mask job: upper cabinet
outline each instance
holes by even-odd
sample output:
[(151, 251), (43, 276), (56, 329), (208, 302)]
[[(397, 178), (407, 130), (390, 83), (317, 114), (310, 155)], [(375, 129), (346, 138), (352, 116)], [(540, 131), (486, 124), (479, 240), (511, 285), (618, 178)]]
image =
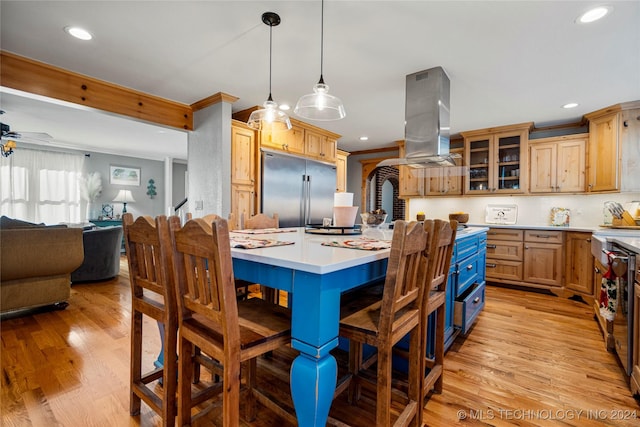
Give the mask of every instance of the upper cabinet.
[(619, 130), (620, 112), (603, 113), (602, 110), (585, 116), (589, 121), (589, 136), (587, 178), (587, 190), (591, 192), (614, 191), (619, 190), (619, 161), (618, 157), (619, 149)]
[(585, 192), (585, 184), (586, 153), (588, 138), (588, 134), (569, 135), (529, 140), (530, 153), (529, 158), (530, 169), (529, 176), (529, 192), (534, 193), (554, 193)]
[(305, 155), (305, 137), (303, 129), (296, 127), (292, 127), (292, 129), (286, 131), (272, 132), (269, 130), (262, 130), (260, 133), (260, 143), (261, 147), (269, 148), (284, 151), (292, 154)]
[(336, 157), (336, 192), (347, 192), (347, 158), (350, 153), (342, 150), (337, 150)]
[(464, 137), (465, 151), (465, 158), (469, 168), (469, 172), (465, 190), (465, 194), (518, 193), (522, 193), (526, 191), (528, 133), (533, 126), (532, 122), (520, 124), (464, 132), (460, 133)]
[(305, 129), (304, 132), (305, 150), (305, 154), (309, 157), (315, 158), (323, 161), (332, 162), (332, 163), (336, 161), (337, 142), (335, 138), (331, 138), (329, 133), (325, 131), (322, 132), (309, 129)]
[(633, 191), (640, 191), (640, 181), (635, 178), (640, 174), (640, 114), (640, 100), (618, 104), (588, 114), (584, 116), (589, 122), (589, 141), (587, 153), (587, 191), (594, 192)]

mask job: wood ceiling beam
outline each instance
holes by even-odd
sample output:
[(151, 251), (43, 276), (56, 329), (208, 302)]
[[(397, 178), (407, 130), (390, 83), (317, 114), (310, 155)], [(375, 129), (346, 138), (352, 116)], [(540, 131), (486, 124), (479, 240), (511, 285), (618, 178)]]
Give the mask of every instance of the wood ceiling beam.
[(0, 84), (5, 87), (69, 102), (158, 124), (183, 130), (193, 130), (193, 114), (191, 106), (151, 95), (46, 64), (0, 50)]

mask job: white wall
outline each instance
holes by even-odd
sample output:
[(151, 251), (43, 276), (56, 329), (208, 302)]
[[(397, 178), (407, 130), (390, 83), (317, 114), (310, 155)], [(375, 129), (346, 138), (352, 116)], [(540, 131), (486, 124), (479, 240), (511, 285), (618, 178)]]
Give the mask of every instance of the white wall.
[(550, 226), (550, 212), (552, 207), (561, 207), (570, 209), (571, 213), (570, 227), (578, 227), (593, 228), (603, 224), (603, 206), (605, 201), (617, 201), (623, 204), (635, 200), (640, 200), (640, 192), (622, 193), (583, 195), (508, 196), (499, 197), (477, 196), (450, 198), (443, 197), (412, 199), (407, 203), (407, 219), (415, 219), (417, 212), (421, 211), (425, 212), (427, 218), (436, 218), (447, 219), (449, 213), (460, 211), (468, 212), (470, 215), (469, 224), (485, 224), (485, 209), (488, 204), (500, 204), (517, 205), (517, 224), (533, 226)]

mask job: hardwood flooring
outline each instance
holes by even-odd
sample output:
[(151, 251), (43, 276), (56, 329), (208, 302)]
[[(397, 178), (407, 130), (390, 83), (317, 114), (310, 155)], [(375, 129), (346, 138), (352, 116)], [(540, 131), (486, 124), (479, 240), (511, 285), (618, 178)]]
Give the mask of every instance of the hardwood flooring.
[[(488, 286), (485, 308), (468, 336), (458, 338), (445, 357), (444, 392), (430, 396), (424, 408), (425, 426), (475, 425), (488, 426), (640, 426), (640, 407), (631, 395), (626, 380), (613, 354), (607, 352), (590, 307), (582, 303), (545, 294)], [(130, 295), (126, 264), (123, 259), (120, 277), (111, 281), (73, 286), (68, 308), (1, 320), (1, 327), (1, 426), (12, 426), (83, 426), (161, 426), (160, 418), (144, 405), (140, 416), (131, 417), (128, 410)], [(261, 361), (262, 377), (285, 401), (290, 402), (287, 380), (292, 350), (285, 350)], [(374, 426), (371, 399), (365, 399), (356, 407), (351, 407), (341, 395), (333, 404), (331, 415), (353, 426)], [(147, 320), (144, 325), (146, 337), (144, 363), (150, 366), (157, 356), (160, 340), (156, 324)], [(285, 422), (261, 406), (256, 421), (251, 426), (288, 426)], [(221, 425), (214, 409), (200, 425)]]

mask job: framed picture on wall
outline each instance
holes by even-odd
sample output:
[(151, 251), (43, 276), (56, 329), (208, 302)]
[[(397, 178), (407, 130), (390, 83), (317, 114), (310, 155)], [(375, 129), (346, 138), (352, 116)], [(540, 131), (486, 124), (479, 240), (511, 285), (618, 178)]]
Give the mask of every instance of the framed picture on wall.
[(114, 165), (110, 165), (110, 184), (117, 185), (136, 186), (140, 186), (141, 178), (141, 168)]

